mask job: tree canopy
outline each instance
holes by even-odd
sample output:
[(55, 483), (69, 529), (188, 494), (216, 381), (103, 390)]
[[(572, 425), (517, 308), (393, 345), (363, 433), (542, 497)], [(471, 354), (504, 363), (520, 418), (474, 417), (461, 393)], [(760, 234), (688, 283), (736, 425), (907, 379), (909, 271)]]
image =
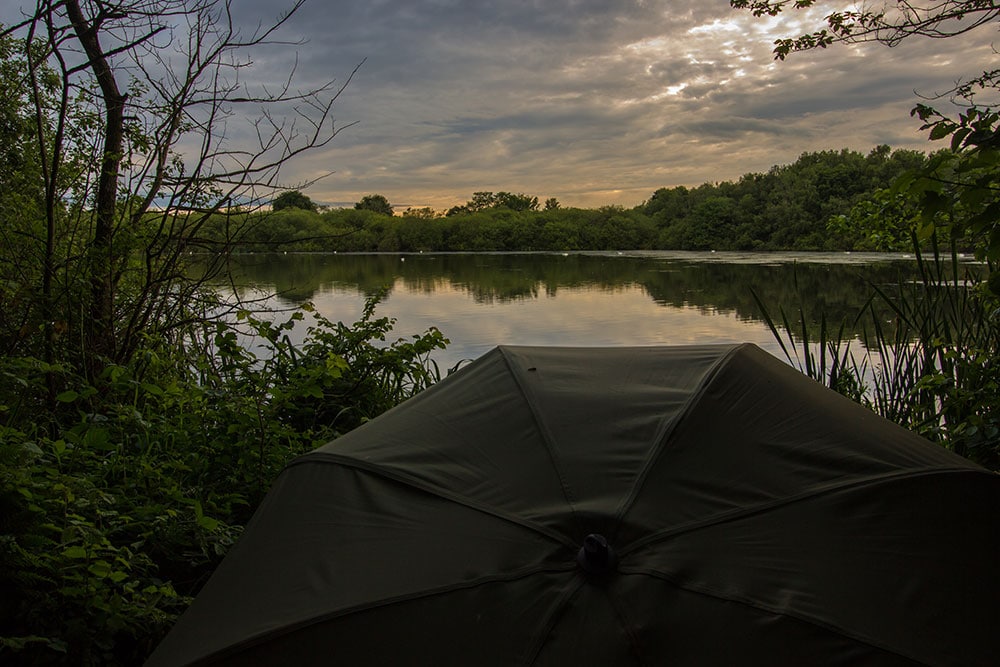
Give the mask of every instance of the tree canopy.
[[(85, 360), (89, 374), (95, 378), (109, 362), (128, 361), (145, 335), (191, 321), (184, 313), (201, 285), (182, 268), (193, 247), (203, 249), (202, 226), (217, 212), (230, 216), (224, 244), (239, 235), (238, 202), (253, 210), (273, 188), (283, 163), (302, 152), (328, 143), (341, 130), (330, 122), (332, 105), (346, 85), (330, 82), (313, 89), (298, 89), (291, 83), (274, 93), (236, 74), (250, 66), (249, 54), (277, 43), (276, 32), (302, 4), (299, 0), (272, 22), (264, 21), (248, 31), (236, 25), (227, 0), (124, 0), (120, 2), (65, 0), (40, 3), (18, 23), (0, 29), (0, 86), (16, 92), (0, 101), (5, 147), (16, 148), (25, 164), (0, 178), (31, 178), (31, 187), (14, 189), (30, 196), (41, 214), (29, 223), (22, 218), (15, 271), (0, 278), (21, 296), (9, 298), (0, 290), (0, 311), (8, 310), (26, 334), (9, 338), (22, 341), (40, 334), (46, 339), (46, 362), (56, 361), (58, 345), (76, 361)], [(242, 121), (257, 144), (234, 145), (225, 134)], [(279, 121), (272, 110), (280, 104), (284, 114), (292, 101), (297, 111)]]
[[(352, 333), (325, 322), (326, 335), (293, 351), (275, 334), (283, 328), (255, 321), (210, 285), (227, 270), (229, 252), (276, 189), (282, 166), (302, 152), (329, 143), (342, 128), (331, 121), (332, 106), (349, 81), (300, 86), (291, 56), (283, 86), (266, 88), (252, 69), (262, 50), (287, 50), (288, 42), (276, 33), (303, 4), (293, 0), (273, 18), (242, 22), (229, 0), (42, 0), (25, 4), (17, 22), (0, 28), (0, 587), (0, 663), (24, 665), (140, 665), (233, 541), (279, 466), (314, 444), (311, 433), (335, 437), (334, 418), (285, 430), (295, 416), (262, 413), (283, 403), (294, 412), (304, 406), (303, 386), (329, 408), (344, 397), (335, 419), (359, 419), (403, 398), (384, 393), (422, 386), (419, 375), (389, 381), (393, 363), (416, 372), (423, 349), (385, 357), (368, 339), (385, 340), (385, 326), (369, 314)], [(245, 325), (281, 348), (262, 360), (241, 345)], [(247, 453), (266, 440), (247, 475)], [(269, 371), (280, 360), (294, 360), (294, 367)], [(254, 425), (271, 430), (266, 438), (253, 436)], [(290, 381), (289, 393), (274, 384), (279, 376)], [(316, 383), (304, 379), (311, 366)]]
[[(956, 84), (950, 98), (964, 108), (956, 117), (922, 102), (915, 105), (910, 115), (919, 118), (932, 141), (949, 139), (949, 146), (921, 168), (900, 179), (882, 199), (893, 202), (893, 214), (885, 221), (878, 215), (868, 215), (866, 224), (874, 233), (885, 224), (899, 226), (901, 220), (924, 241), (939, 230), (945, 238), (974, 237), (980, 251), (992, 259), (1000, 259), (1000, 117), (996, 107), (1000, 85), (1000, 70), (988, 62), (978, 74)], [(784, 59), (793, 52), (824, 48), (836, 43), (876, 42), (890, 47), (911, 38), (947, 39), (996, 23), (1000, 18), (1000, 5), (994, 0), (933, 0), (926, 2), (899, 0), (879, 7), (861, 6), (828, 14), (824, 26), (806, 34), (776, 40), (774, 54), (777, 59)], [(814, 6), (818, 0), (730, 0), (734, 8), (748, 10), (755, 16), (776, 16), (788, 8), (802, 9)], [(854, 215), (856, 223), (865, 217)]]
[(367, 210), (382, 215), (393, 216), (393, 207), (386, 197), (380, 194), (371, 194), (363, 197), (360, 201), (355, 204), (354, 208), (358, 210)]
[(278, 195), (272, 202), (272, 210), (277, 211), (290, 208), (294, 208), (316, 212), (318, 207), (308, 196), (297, 190), (290, 191), (286, 191)]
[(852, 210), (889, 186), (898, 175), (925, 164), (928, 156), (916, 151), (892, 149), (885, 145), (873, 148), (867, 155), (850, 150), (803, 153), (793, 164), (776, 165), (765, 173), (749, 173), (735, 181), (657, 189), (645, 203), (630, 209), (614, 206), (586, 209), (560, 206), (551, 198), (544, 208), (532, 207), (538, 197), (478, 191), (470, 202), (441, 216), (431, 209), (406, 209), (402, 216), (391, 217), (369, 209), (331, 209), (320, 214), (303, 211), (282, 211), (268, 217), (266, 224), (254, 225), (245, 239), (256, 250), (265, 248), (310, 251), (496, 251), (664, 249), (699, 250), (843, 250), (900, 249), (885, 235), (869, 234)]

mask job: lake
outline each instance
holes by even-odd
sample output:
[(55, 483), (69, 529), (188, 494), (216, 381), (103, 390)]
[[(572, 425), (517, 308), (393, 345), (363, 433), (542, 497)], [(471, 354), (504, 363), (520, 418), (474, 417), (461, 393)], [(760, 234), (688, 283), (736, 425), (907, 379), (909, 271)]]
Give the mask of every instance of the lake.
[(843, 319), (850, 323), (878, 286), (887, 290), (918, 275), (914, 259), (905, 255), (862, 253), (730, 253), (653, 251), (616, 253), (329, 254), (243, 255), (236, 258), (241, 299), (271, 295), (254, 308), (289, 309), (309, 300), (329, 319), (350, 323), (359, 318), (365, 299), (385, 287), (387, 295), (375, 314), (396, 318), (395, 337), (407, 337), (435, 326), (452, 342), (434, 358), (443, 369), (479, 356), (498, 344), (594, 346), (625, 345), (670, 345), (753, 342), (781, 357), (780, 349), (768, 327), (754, 293), (776, 319), (782, 307), (796, 323), (801, 309), (815, 338), (821, 313), (836, 327)]

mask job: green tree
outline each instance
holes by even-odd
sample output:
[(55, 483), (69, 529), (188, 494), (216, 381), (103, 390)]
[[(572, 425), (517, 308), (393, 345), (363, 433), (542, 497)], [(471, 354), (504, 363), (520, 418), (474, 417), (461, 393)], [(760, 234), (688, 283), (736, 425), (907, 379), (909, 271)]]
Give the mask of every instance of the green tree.
[(430, 207), (415, 208), (409, 207), (403, 211), (403, 217), (416, 218), (431, 220), (442, 216), (440, 213)]
[[(28, 307), (27, 319), (40, 322), (50, 342), (59, 336), (71, 363), (81, 363), (94, 380), (108, 363), (128, 361), (149, 334), (166, 334), (191, 322), (190, 307), (202, 285), (185, 268), (191, 250), (204, 242), (200, 232), (217, 213), (229, 217), (227, 240), (237, 233), (242, 220), (235, 204), (260, 204), (260, 192), (272, 192), (282, 164), (303, 151), (329, 142), (341, 128), (332, 129), (326, 121), (343, 86), (325, 85), (310, 91), (288, 87), (276, 94), (246, 86), (232, 73), (247, 68), (247, 53), (274, 42), (276, 32), (302, 4), (295, 1), (290, 11), (248, 33), (238, 30), (226, 0), (126, 0), (117, 3), (68, 1), (42, 2), (21, 22), (0, 30), (0, 38), (18, 37), (21, 86), (27, 91), (34, 129), (33, 145), (39, 157), (45, 216), (43, 228), (30, 239), (44, 249), (36, 259), (43, 298)], [(258, 145), (232, 146), (223, 130), (245, 109)], [(276, 124), (271, 108), (294, 101), (310, 114)], [(191, 140), (200, 150), (180, 155)], [(67, 247), (64, 260), (58, 257), (61, 246)]]
[(498, 200), (497, 195), (492, 192), (486, 191), (474, 192), (472, 197), (465, 205), (465, 209), (471, 212), (477, 212), (491, 208), (495, 208), (498, 204)]
[(471, 213), (493, 209), (503, 208), (515, 211), (536, 211), (539, 206), (538, 198), (520, 193), (480, 191), (473, 193), (473, 197), (464, 205), (454, 207), (448, 211), (447, 215), (456, 215), (467, 212)]
[(278, 195), (272, 202), (272, 210), (277, 211), (290, 208), (294, 208), (301, 209), (313, 212), (317, 212), (317, 206), (308, 196), (297, 190), (286, 191)]
[[(0, 252), (0, 341), (0, 352), (11, 354), (23, 352), (25, 346), (38, 341), (28, 332), (40, 330), (44, 312), (52, 313), (49, 308), (32, 309), (29, 304), (51, 304), (52, 284), (41, 286), (41, 269), (44, 262), (54, 263), (55, 248), (45, 249), (55, 240), (47, 235), (44, 224), (46, 200), (41, 157), (36, 139), (34, 102), (24, 79), (29, 68), (27, 54), (13, 37), (2, 37), (0, 41), (0, 193), (0, 247), (11, 250)], [(39, 66), (37, 75), (38, 83), (34, 92), (40, 106), (50, 106), (59, 90), (59, 83), (52, 69)], [(52, 362), (51, 342), (54, 332), (50, 332), (45, 359)], [(50, 117), (42, 117), (45, 131), (51, 133)], [(43, 47), (36, 45), (36, 52)]]
[(515, 211), (534, 211), (538, 209), (539, 202), (537, 197), (527, 195), (520, 193), (499, 192), (496, 196), (495, 208), (506, 208)]
[[(978, 275), (961, 275), (955, 253), (962, 239), (972, 241), (990, 272), (1000, 256), (1000, 120), (995, 99), (983, 101), (983, 93), (995, 95), (1000, 87), (1000, 69), (988, 68), (981, 74), (957, 83), (950, 96), (964, 108), (955, 119), (926, 104), (917, 104), (910, 114), (921, 119), (931, 141), (948, 140), (949, 147), (933, 155), (925, 164), (902, 175), (866, 209), (855, 209), (855, 216), (839, 222), (869, 235), (876, 229), (892, 244), (908, 226), (921, 267), (922, 281), (915, 287), (901, 287), (893, 298), (880, 293), (896, 313), (894, 330), (886, 330), (880, 318), (873, 318), (871, 336), (865, 345), (893, 361), (875, 379), (873, 406), (883, 415), (991, 468), (1000, 466), (1000, 426), (996, 417), (1000, 340), (997, 317), (1000, 279), (992, 272), (983, 283)], [(838, 43), (875, 42), (891, 47), (910, 37), (949, 38), (1000, 20), (1000, 9), (995, 0), (942, 0), (924, 4), (902, 1), (827, 14), (824, 27), (800, 36), (778, 40), (773, 53), (782, 60), (792, 52), (822, 48)], [(731, 0), (733, 7), (748, 9), (756, 16), (776, 16), (786, 7), (809, 8), (816, 0)], [(930, 246), (932, 259), (920, 258), (921, 245)], [(938, 246), (944, 240), (950, 253)]]
[(371, 194), (363, 197), (360, 201), (355, 204), (354, 208), (358, 210), (368, 210), (382, 215), (393, 216), (393, 207), (385, 196), (378, 194)]
[[(951, 92), (951, 98), (967, 107), (955, 119), (926, 104), (917, 104), (910, 114), (920, 118), (932, 141), (949, 139), (950, 150), (938, 153), (924, 166), (913, 171), (895, 185), (891, 194), (913, 199), (920, 210), (919, 225), (920, 239), (927, 242), (937, 229), (950, 239), (970, 235), (983, 253), (1000, 260), (1000, 167), (1000, 124), (996, 108), (996, 94), (1000, 88), (1000, 69), (986, 67), (980, 74), (958, 82)], [(1000, 18), (1000, 7), (995, 0), (945, 0), (918, 5), (907, 0), (878, 7), (862, 7), (827, 14), (824, 26), (803, 35), (776, 40), (774, 49), (775, 59), (784, 59), (794, 52), (823, 48), (838, 43), (874, 42), (892, 47), (904, 40), (919, 37), (937, 39), (953, 37), (997, 22)], [(732, 7), (748, 10), (755, 16), (776, 16), (789, 7), (800, 9), (812, 7), (817, 0), (731, 0)], [(993, 99), (982, 100), (984, 94), (993, 95)]]

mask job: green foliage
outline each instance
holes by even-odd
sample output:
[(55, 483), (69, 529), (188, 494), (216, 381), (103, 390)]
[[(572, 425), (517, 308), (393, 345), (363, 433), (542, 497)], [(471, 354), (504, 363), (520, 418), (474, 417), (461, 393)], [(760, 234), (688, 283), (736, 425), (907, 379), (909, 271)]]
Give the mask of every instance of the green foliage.
[(414, 208), (409, 207), (402, 213), (403, 217), (408, 217), (424, 219), (433, 219), (439, 217), (442, 215), (430, 207)]
[[(821, 341), (821, 360), (816, 365), (806, 345), (803, 370), (837, 388), (849, 359), (852, 367), (848, 393), (887, 417), (995, 470), (1000, 466), (1000, 409), (998, 398), (1000, 371), (997, 367), (1000, 281), (991, 270), (1000, 256), (1000, 178), (1000, 117), (989, 99), (984, 105), (979, 96), (998, 91), (998, 70), (993, 69), (959, 83), (949, 92), (966, 108), (955, 120), (922, 103), (910, 113), (922, 119), (931, 141), (949, 139), (951, 146), (901, 174), (890, 187), (830, 222), (831, 231), (848, 235), (861, 247), (899, 249), (907, 238), (918, 255), (929, 244), (934, 251), (930, 259), (919, 257), (922, 281), (900, 286), (894, 295), (876, 288), (874, 298), (890, 306), (895, 316), (888, 324), (870, 308), (857, 317), (866, 324), (860, 362), (837, 342)], [(828, 13), (823, 28), (794, 38), (776, 40), (774, 56), (782, 60), (794, 51), (824, 48), (835, 43), (877, 42), (891, 47), (910, 37), (949, 38), (995, 22), (1000, 15), (994, 0), (945, 0), (924, 5), (909, 3)], [(816, 0), (731, 0), (732, 7), (749, 10), (754, 16), (778, 16), (785, 8), (810, 9)], [(957, 258), (958, 245), (971, 246), (988, 264), (984, 275), (960, 275)], [(942, 256), (937, 241), (942, 238), (951, 249), (951, 256)], [(784, 319), (786, 335), (792, 340), (793, 331)], [(869, 382), (862, 392), (856, 391), (860, 381)], [(772, 331), (781, 339), (772, 320)]]
[(378, 194), (371, 194), (363, 197), (360, 201), (355, 204), (354, 208), (358, 210), (367, 210), (382, 215), (393, 216), (393, 207), (385, 196)]
[(914, 198), (891, 188), (875, 191), (870, 199), (863, 200), (854, 205), (848, 213), (832, 217), (828, 222), (828, 230), (844, 239), (848, 239), (853, 249), (865, 251), (890, 252), (900, 252), (910, 250), (913, 231), (917, 229), (920, 212)]
[(912, 113), (924, 121), (923, 129), (929, 130), (930, 140), (950, 139), (950, 148), (934, 155), (927, 165), (906, 175), (895, 184), (894, 190), (912, 197), (920, 211), (919, 234), (925, 239), (935, 232), (952, 239), (968, 239), (981, 255), (995, 261), (1000, 259), (1000, 149), (1000, 116), (997, 112), (976, 108), (967, 109), (957, 120), (951, 120), (929, 107), (919, 104)]
[[(825, 48), (837, 43), (877, 42), (891, 47), (913, 37), (940, 39), (959, 35), (996, 21), (999, 15), (995, 0), (940, 0), (932, 3), (899, 2), (882, 5), (857, 5), (852, 9), (824, 13), (824, 26), (796, 37), (775, 40), (774, 54), (776, 59), (783, 60), (793, 52)], [(754, 17), (777, 16), (787, 8), (808, 9), (816, 5), (817, 0), (729, 0), (732, 7), (750, 11)], [(987, 72), (971, 81), (983, 86), (995, 87), (995, 72)]]
[[(539, 203), (538, 198), (520, 193), (480, 191), (473, 193), (473, 198), (464, 205), (454, 207), (448, 211), (447, 216), (474, 213), (494, 209), (507, 209), (513, 211), (534, 211), (538, 209)], [(557, 208), (559, 203), (553, 199), (546, 201), (547, 206), (554, 201)]]
[(283, 192), (273, 199), (272, 204), (272, 210), (277, 211), (294, 208), (313, 212), (317, 212), (317, 206), (308, 196), (297, 190)]
[[(770, 327), (788, 359), (806, 374), (888, 418), (990, 469), (1000, 470), (1000, 331), (1000, 301), (976, 273), (962, 272), (953, 245), (951, 254), (940, 253), (933, 235), (933, 251), (929, 257), (921, 255), (915, 236), (912, 241), (921, 271), (921, 280), (900, 284), (892, 291), (873, 285), (873, 297), (851, 322), (842, 321), (835, 336), (824, 321), (818, 339), (811, 339), (807, 329), (795, 327), (783, 309), (777, 322), (763, 309)], [(846, 327), (861, 331), (859, 352), (842, 333)], [(807, 320), (800, 311), (799, 322)]]
[[(693, 189), (682, 187), (658, 189), (648, 201), (633, 209), (611, 206), (589, 209), (562, 207), (552, 199), (539, 211), (537, 198), (511, 193), (476, 192), (470, 201), (442, 216), (429, 209), (409, 209), (398, 218), (364, 207), (326, 211), (322, 214), (298, 209), (251, 217), (237, 246), (248, 249), (320, 252), (535, 251), (648, 249), (714, 250), (861, 250), (899, 247), (896, 239), (910, 237), (902, 221), (893, 239), (865, 227), (868, 212), (882, 215), (889, 205), (880, 199), (898, 175), (927, 161), (924, 154), (878, 146), (867, 155), (847, 150), (803, 154), (794, 164), (775, 167), (765, 174), (746, 174), (737, 182), (708, 183)], [(909, 207), (916, 206), (912, 198), (890, 195)]]
[[(357, 426), (433, 383), (440, 375), (429, 354), (448, 343), (438, 330), (389, 342), (393, 319), (375, 316), (377, 296), (367, 303), (361, 318), (350, 326), (317, 316), (309, 305), (279, 324), (241, 312), (233, 323), (204, 323), (179, 343), (152, 339), (129, 366), (108, 365), (95, 386), (68, 369), (28, 358), (0, 357), (0, 592), (0, 662), (7, 664), (124, 665), (141, 664), (236, 539), (277, 473), (290, 459)], [(56, 408), (48, 420), (41, 420), (53, 376), (59, 381)], [(298, 344), (290, 336), (310, 314), (314, 320)]]
[[(774, 167), (765, 174), (745, 174), (739, 181), (704, 185), (691, 189), (682, 186), (657, 190), (641, 208), (655, 223), (659, 231), (658, 248), (696, 250), (842, 250), (869, 249), (868, 239), (861, 232), (843, 233), (853, 207), (867, 201), (879, 190), (887, 189), (898, 175), (923, 163), (927, 157), (915, 151), (891, 151), (888, 146), (877, 146), (867, 156), (850, 150), (803, 153), (794, 164)], [(841, 225), (827, 226), (832, 217)]]

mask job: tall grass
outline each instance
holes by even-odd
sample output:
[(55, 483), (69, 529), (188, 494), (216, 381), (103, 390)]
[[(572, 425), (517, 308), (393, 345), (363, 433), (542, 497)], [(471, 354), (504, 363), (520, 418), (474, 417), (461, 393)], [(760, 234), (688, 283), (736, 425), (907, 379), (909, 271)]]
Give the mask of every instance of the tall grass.
[[(872, 409), (879, 414), (989, 468), (1000, 469), (1000, 335), (1000, 303), (979, 272), (961, 262), (953, 246), (944, 253), (935, 241), (929, 253), (916, 252), (919, 280), (898, 283), (893, 291), (873, 284), (872, 295), (851, 323), (842, 322), (835, 331), (821, 315), (818, 339), (810, 337), (805, 312), (800, 305), (796, 325), (782, 307), (774, 318), (758, 296), (754, 295), (768, 325), (789, 362), (814, 379)], [(849, 339), (844, 334), (848, 328), (861, 334)]]

